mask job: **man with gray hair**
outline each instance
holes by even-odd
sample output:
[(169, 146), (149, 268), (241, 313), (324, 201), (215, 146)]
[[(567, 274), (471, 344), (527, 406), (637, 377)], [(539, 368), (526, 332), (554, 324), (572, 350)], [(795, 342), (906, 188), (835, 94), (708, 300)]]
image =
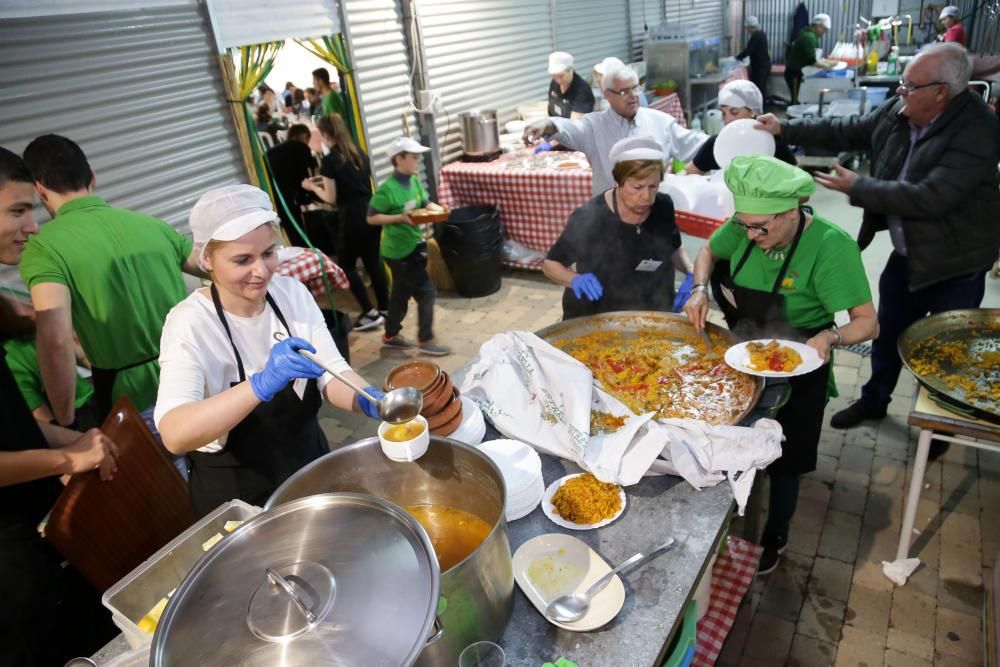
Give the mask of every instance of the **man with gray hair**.
[(769, 114), (760, 117), (758, 126), (792, 144), (820, 146), (836, 150), (867, 150), (872, 155), (870, 176), (862, 176), (836, 164), (833, 173), (814, 176), (821, 185), (848, 195), (852, 204), (865, 209), (858, 242), (863, 250), (878, 231), (889, 230), (893, 249), (879, 281), (879, 334), (872, 348), (872, 377), (863, 387), (861, 399), (832, 417), (833, 428), (851, 428), (865, 420), (883, 418), (901, 369), (896, 340), (909, 325), (930, 313), (979, 306), (984, 295), (986, 274), (1000, 253), (1000, 227), (995, 219), (1000, 207), (997, 141), (998, 120), (980, 97), (967, 90), (971, 66), (965, 47), (950, 42), (925, 47), (907, 66), (895, 96), (864, 117), (782, 121)]
[(671, 115), (653, 109), (640, 107), (640, 88), (637, 75), (628, 66), (616, 64), (605, 71), (601, 87), (610, 108), (589, 114), (575, 120), (555, 117), (540, 120), (528, 126), (524, 131), (523, 140), (529, 146), (543, 138), (555, 140), (567, 148), (584, 152), (592, 168), (592, 190), (595, 195), (602, 193), (614, 186), (611, 161), (608, 156), (611, 148), (617, 141), (630, 136), (650, 136), (663, 146), (668, 159), (690, 160), (707, 137), (704, 133), (683, 128)]
[(749, 57), (749, 78), (760, 91), (765, 102), (767, 98), (767, 84), (771, 69), (771, 63), (766, 33), (761, 28), (761, 24), (756, 16), (750, 15), (745, 18), (745, 26), (749, 34), (748, 40), (743, 50), (735, 56), (738, 61)]

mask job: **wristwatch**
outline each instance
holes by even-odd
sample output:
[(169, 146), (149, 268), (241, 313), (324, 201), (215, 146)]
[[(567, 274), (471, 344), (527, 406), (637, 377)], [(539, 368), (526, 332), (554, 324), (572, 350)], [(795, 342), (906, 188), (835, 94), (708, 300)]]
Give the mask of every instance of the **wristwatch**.
[(703, 284), (696, 284), (692, 286), (691, 290), (691, 294), (698, 292), (707, 292), (707, 285), (702, 283)]
[(836, 347), (842, 345), (842, 335), (840, 332), (838, 327), (835, 325), (826, 331), (829, 331), (835, 335), (837, 339), (836, 342), (831, 345), (831, 347)]

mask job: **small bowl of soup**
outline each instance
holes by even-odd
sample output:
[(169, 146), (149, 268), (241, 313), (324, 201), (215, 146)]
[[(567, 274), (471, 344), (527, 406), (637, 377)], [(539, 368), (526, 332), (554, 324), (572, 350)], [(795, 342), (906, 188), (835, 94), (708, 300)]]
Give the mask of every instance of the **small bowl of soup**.
[(392, 460), (400, 462), (411, 462), (417, 460), (427, 451), (430, 440), (430, 435), (426, 419), (419, 414), (415, 419), (401, 424), (391, 424), (385, 421), (379, 426), (378, 435), (382, 450), (386, 456)]

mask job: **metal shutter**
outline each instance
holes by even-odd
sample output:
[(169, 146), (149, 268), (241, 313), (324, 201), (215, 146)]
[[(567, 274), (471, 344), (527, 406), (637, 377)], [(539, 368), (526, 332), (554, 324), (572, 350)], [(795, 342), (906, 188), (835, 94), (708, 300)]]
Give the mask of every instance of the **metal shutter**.
[(270, 0), (206, 0), (217, 42), (220, 49), (284, 40), (291, 38), (313, 38), (332, 35), (341, 31), (340, 22), (336, 4), (333, 0), (296, 0), (293, 10), (287, 6)]
[[(35, 137), (49, 132), (65, 135), (81, 145), (97, 175), (97, 193), (113, 205), (160, 217), (186, 233), (188, 213), (198, 197), (210, 188), (248, 180), (238, 147), (206, 18), (196, 5), (141, 10), (13, 19), (0, 21), (0, 90), (0, 145), (19, 153)], [(0, 282), (11, 282), (9, 271), (0, 278)]]
[[(787, 49), (793, 14), (799, 3), (798, 0), (745, 0), (745, 15), (756, 15), (760, 21), (762, 30), (767, 34), (773, 63), (784, 63)], [(828, 54), (838, 41), (852, 41), (854, 28), (859, 16), (871, 17), (872, 0), (811, 0), (808, 4), (810, 18), (819, 13), (827, 13), (832, 19), (832, 29), (820, 39), (820, 47)], [(745, 32), (740, 44), (745, 44)]]
[(666, 0), (665, 8), (666, 20), (672, 24), (693, 27), (695, 36), (699, 38), (719, 37), (721, 41), (724, 34), (723, 25), (723, 0)]
[(629, 63), (629, 8), (626, 0), (556, 0), (555, 46), (554, 50), (565, 51), (573, 55), (577, 71), (585, 80), (589, 78), (594, 64), (611, 55)]
[(631, 62), (643, 60), (643, 44), (645, 40), (647, 31), (664, 20), (664, 3), (660, 0), (629, 0), (631, 20)]
[(442, 99), (447, 112), (435, 114), (442, 161), (447, 162), (461, 153), (458, 113), (474, 109), (496, 109), (501, 123), (515, 117), (517, 105), (546, 99), (550, 77), (547, 72), (547, 58), (552, 49), (550, 4), (533, 0), (505, 0), (501, 2), (481, 0), (419, 0), (418, 7), (430, 88)]
[(397, 0), (346, 0), (344, 7), (346, 16), (347, 28), (359, 88), (360, 102), (376, 182), (380, 182), (391, 173), (391, 165), (384, 152), (390, 142), (403, 133), (402, 114), (407, 113), (412, 136), (419, 141), (420, 135), (416, 117), (408, 103), (411, 98), (409, 78), (410, 68), (403, 32), (402, 14)]

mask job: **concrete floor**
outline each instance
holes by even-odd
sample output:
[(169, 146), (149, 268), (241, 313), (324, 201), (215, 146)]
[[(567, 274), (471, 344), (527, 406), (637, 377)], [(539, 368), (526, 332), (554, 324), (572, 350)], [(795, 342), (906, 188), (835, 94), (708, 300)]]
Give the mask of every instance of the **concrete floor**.
[[(920, 531), (911, 552), (924, 563), (905, 587), (896, 587), (881, 574), (881, 561), (893, 559), (917, 435), (905, 424), (916, 382), (904, 371), (887, 419), (846, 432), (824, 428), (818, 470), (804, 478), (790, 546), (777, 571), (756, 581), (743, 606), (718, 664), (731, 667), (776, 665), (963, 666), (982, 664), (982, 603), (1000, 545), (1000, 524), (990, 512), (1000, 506), (1000, 457), (957, 446), (928, 469), (915, 527)], [(438, 337), (456, 352), (438, 362), (450, 372), (474, 357), (480, 344), (498, 332), (515, 329), (535, 330), (560, 319), (560, 290), (536, 274), (518, 272), (506, 274), (500, 292), (482, 299), (465, 299), (453, 294), (439, 294), (435, 320)], [(403, 357), (382, 355), (378, 331), (351, 334), (352, 366), (377, 385)], [(870, 373), (868, 360), (854, 353), (839, 354), (835, 372), (842, 396), (829, 404), (826, 419), (854, 399)], [(333, 447), (375, 434), (375, 422), (325, 407), (320, 419)], [(812, 202), (818, 212), (855, 235), (860, 225), (860, 211), (848, 205), (846, 197), (819, 188)], [(873, 290), (891, 246), (885, 233), (862, 255)], [(1000, 307), (1000, 280), (989, 277), (984, 306)], [(348, 294), (337, 298), (353, 316), (357, 307)], [(404, 334), (415, 338), (415, 313), (406, 320)], [(684, 242), (693, 255), (704, 241), (687, 237)]]

